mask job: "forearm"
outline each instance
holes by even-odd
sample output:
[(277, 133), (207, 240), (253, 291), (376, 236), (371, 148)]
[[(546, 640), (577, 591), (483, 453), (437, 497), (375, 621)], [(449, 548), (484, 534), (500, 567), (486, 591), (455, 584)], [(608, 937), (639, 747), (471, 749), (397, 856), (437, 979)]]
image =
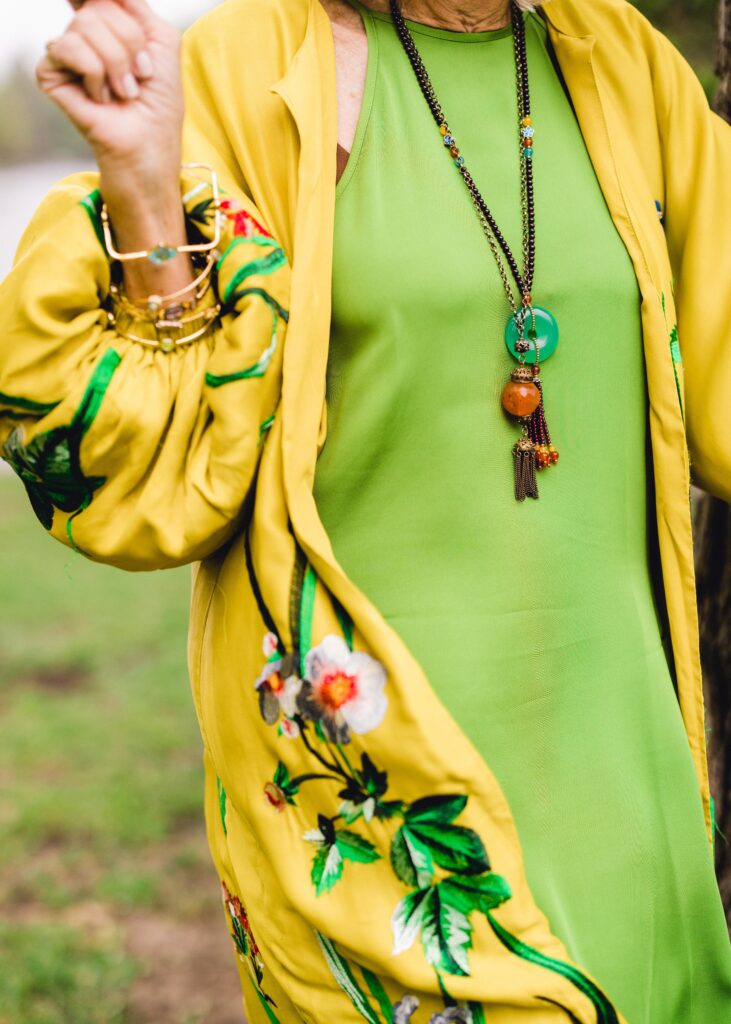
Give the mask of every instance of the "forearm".
[[(155, 249), (158, 244), (175, 248), (187, 244), (185, 220), (178, 176), (158, 187), (119, 187), (119, 175), (106, 174), (101, 167), (101, 192), (106, 202), (116, 248), (121, 252), (135, 252)], [(123, 262), (124, 286), (129, 299), (140, 302), (151, 295), (168, 295), (186, 288), (193, 282), (194, 276), (190, 256), (179, 254), (172, 259), (160, 264), (144, 259)]]

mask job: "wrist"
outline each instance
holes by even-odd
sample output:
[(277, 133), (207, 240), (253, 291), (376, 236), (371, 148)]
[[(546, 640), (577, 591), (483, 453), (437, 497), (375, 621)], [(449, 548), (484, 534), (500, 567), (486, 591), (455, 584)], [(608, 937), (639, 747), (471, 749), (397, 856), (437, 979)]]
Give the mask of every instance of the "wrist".
[(111, 191), (102, 178), (101, 191), (107, 209), (116, 247), (120, 252), (133, 252), (152, 249), (159, 245), (178, 247), (187, 243), (185, 213), (182, 202), (179, 179), (169, 184), (166, 190), (152, 193), (145, 189), (135, 190), (133, 194)]

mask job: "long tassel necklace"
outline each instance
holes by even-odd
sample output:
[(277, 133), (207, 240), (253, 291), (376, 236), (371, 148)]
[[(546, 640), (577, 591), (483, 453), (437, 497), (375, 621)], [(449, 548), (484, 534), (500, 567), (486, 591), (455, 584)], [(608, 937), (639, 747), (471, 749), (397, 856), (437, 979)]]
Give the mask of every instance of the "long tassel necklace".
[[(551, 441), (545, 415), (540, 366), (556, 349), (558, 342), (558, 325), (552, 314), (543, 307), (533, 305), (531, 294), (535, 268), (535, 222), (532, 160), (533, 156), (534, 131), (531, 114), (525, 31), (522, 14), (514, 3), (510, 3), (516, 72), (522, 222), (522, 271), (467, 167), (437, 97), (425, 66), (402, 14), (397, 0), (390, 0), (393, 23), (439, 131), (443, 142), (461, 175), (496, 263), (511, 310), (504, 333), (505, 344), (517, 363), (502, 391), (501, 400), (504, 410), (518, 421), (522, 433), (512, 448), (516, 499), (522, 501), (527, 497), (538, 499), (536, 472), (554, 465), (560, 456)], [(514, 298), (510, 275), (517, 286), (518, 300)]]

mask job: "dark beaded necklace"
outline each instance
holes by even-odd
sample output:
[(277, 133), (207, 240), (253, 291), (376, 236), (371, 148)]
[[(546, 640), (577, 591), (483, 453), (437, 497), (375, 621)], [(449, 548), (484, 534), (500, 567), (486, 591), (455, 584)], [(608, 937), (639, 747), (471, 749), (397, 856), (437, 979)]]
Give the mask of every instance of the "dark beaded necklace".
[[(522, 435), (513, 447), (516, 498), (521, 501), (528, 497), (537, 498), (536, 468), (543, 469), (558, 461), (558, 452), (552, 444), (545, 419), (540, 363), (551, 355), (558, 343), (558, 326), (553, 316), (541, 307), (533, 306), (531, 294), (535, 267), (535, 214), (532, 158), (534, 133), (531, 115), (525, 28), (522, 13), (513, 1), (510, 6), (515, 61), (519, 128), (522, 229), (522, 270), (475, 182), (456, 143), (412, 35), (403, 17), (397, 0), (390, 0), (393, 23), (442, 138), (463, 180), (494, 258), (512, 311), (505, 330), (505, 341), (510, 353), (518, 362), (502, 392), (502, 407), (522, 425)], [(514, 298), (510, 275), (517, 286), (518, 301)]]

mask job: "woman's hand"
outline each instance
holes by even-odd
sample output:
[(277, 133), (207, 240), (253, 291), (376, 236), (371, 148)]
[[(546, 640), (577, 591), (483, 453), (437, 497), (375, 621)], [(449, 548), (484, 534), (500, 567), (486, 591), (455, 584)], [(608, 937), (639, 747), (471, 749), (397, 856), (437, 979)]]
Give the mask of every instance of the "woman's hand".
[[(50, 43), (46, 55), (36, 67), (40, 87), (63, 111), (92, 146), (101, 174), (101, 189), (109, 211), (118, 247), (129, 252), (150, 248), (162, 242), (175, 246), (185, 243), (185, 228), (180, 195), (181, 138), (184, 109), (180, 68), (180, 33), (153, 13), (145, 0), (70, 0), (76, 12), (64, 34)], [(162, 270), (130, 263), (126, 270), (128, 289), (137, 293), (174, 291), (190, 279), (190, 262), (179, 257)]]
[(119, 167), (140, 178), (179, 176), (183, 103), (180, 70), (180, 34), (152, 12), (145, 0), (88, 0), (79, 7), (63, 35), (49, 44), (48, 52), (36, 69), (41, 89), (56, 102), (89, 142), (102, 169)]

